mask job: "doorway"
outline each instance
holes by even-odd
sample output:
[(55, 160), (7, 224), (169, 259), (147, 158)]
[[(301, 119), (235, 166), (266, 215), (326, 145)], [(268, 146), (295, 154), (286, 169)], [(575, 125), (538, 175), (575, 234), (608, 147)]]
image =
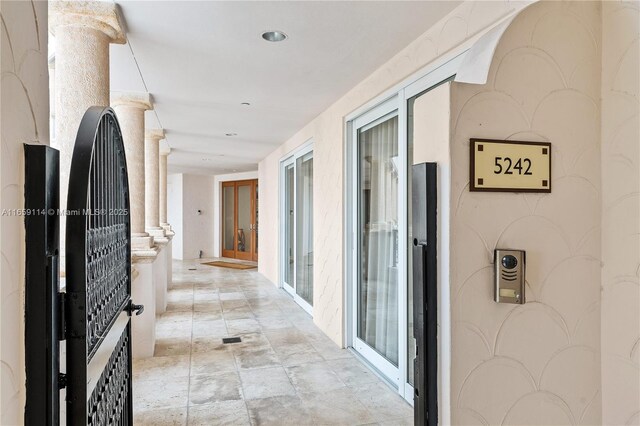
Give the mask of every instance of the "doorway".
[[(346, 211), (345, 232), (348, 237), (345, 242), (346, 317), (347, 343), (369, 367), (375, 370), (409, 402), (413, 404), (416, 391), (426, 397), (423, 387), (442, 384), (442, 389), (448, 389), (450, 378), (447, 370), (449, 351), (439, 340), (428, 345), (429, 361), (442, 352), (439, 370), (430, 372), (429, 380), (424, 380), (425, 368), (414, 368), (424, 359), (416, 357), (416, 336), (425, 332), (424, 322), (413, 320), (420, 312), (414, 309), (414, 303), (424, 294), (415, 294), (413, 278), (415, 264), (412, 258), (415, 249), (412, 216), (415, 209), (413, 197), (421, 194), (412, 192), (412, 164), (426, 162), (438, 162), (438, 173), (443, 175), (438, 191), (438, 197), (445, 197), (437, 220), (448, 220), (448, 196), (450, 103), (448, 82), (454, 74), (464, 56), (458, 56), (420, 78), (409, 82), (392, 96), (386, 94), (376, 106), (366, 105), (346, 118), (346, 131), (348, 138), (346, 149)], [(448, 221), (438, 230), (438, 245), (445, 248), (438, 259), (437, 270), (444, 266), (442, 273), (438, 275), (436, 298), (446, 297), (448, 286), (443, 291), (439, 286), (448, 279)], [(445, 321), (437, 322), (439, 339), (449, 339), (450, 326), (447, 320), (448, 306), (438, 305), (438, 319), (444, 317)], [(432, 387), (427, 395), (436, 395)], [(428, 271), (436, 272), (433, 264)], [(447, 395), (445, 390), (437, 395)]]
[(307, 313), (312, 314), (313, 298), (313, 155), (312, 145), (307, 145), (283, 160), (281, 164), (281, 238), (281, 285)]
[(222, 182), (222, 257), (253, 261), (258, 261), (258, 179)]
[(353, 200), (354, 257), (351, 293), (351, 315), (352, 337), (351, 346), (373, 367), (395, 386), (400, 387), (404, 360), (403, 327), (400, 301), (404, 299), (405, 280), (404, 267), (406, 247), (398, 242), (405, 240), (403, 235), (406, 228), (406, 204), (403, 196), (406, 192), (406, 179), (405, 154), (399, 141), (400, 120), (397, 97), (374, 108), (353, 121)]

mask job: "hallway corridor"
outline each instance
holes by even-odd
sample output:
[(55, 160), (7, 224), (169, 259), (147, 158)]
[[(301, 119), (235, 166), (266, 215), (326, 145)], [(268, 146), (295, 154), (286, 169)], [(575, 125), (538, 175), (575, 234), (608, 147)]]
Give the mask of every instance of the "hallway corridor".
[[(140, 425), (313, 425), (354, 425), (367, 424), (390, 425), (414, 424), (412, 410), (408, 404), (358, 361), (349, 351), (340, 349), (314, 325), (310, 317), (282, 290), (276, 288), (255, 270), (244, 271), (201, 265), (199, 261), (186, 262), (174, 261), (173, 285), (169, 291), (167, 312), (158, 317), (155, 356), (134, 362), (134, 392), (135, 424)], [(242, 343), (222, 344), (222, 337), (241, 336)]]

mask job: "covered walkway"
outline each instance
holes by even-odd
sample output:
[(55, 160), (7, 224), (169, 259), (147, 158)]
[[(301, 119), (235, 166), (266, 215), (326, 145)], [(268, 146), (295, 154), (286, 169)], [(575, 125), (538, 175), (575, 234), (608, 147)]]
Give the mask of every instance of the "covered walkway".
[[(341, 349), (316, 327), (309, 316), (283, 291), (276, 288), (255, 270), (236, 270), (203, 265), (198, 261), (185, 262), (175, 261), (173, 285), (169, 292), (167, 311), (158, 318), (155, 357), (137, 360), (134, 366), (134, 398), (136, 425), (188, 425), (339, 424), (413, 424), (412, 409), (401, 397), (367, 369), (349, 351)], [(240, 343), (222, 344), (222, 337), (236, 337), (243, 339)]]

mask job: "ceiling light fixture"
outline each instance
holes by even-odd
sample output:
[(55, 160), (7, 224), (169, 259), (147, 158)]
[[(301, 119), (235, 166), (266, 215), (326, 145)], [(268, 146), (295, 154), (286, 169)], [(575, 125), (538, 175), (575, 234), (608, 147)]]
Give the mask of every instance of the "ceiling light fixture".
[(237, 136), (237, 133), (226, 133), (225, 135), (229, 137)]
[(272, 42), (279, 42), (283, 41), (289, 37), (284, 33), (284, 32), (276, 30), (272, 30), (270, 31), (266, 31), (262, 33), (262, 38), (267, 41)]
[(242, 102), (241, 105), (245, 106), (249, 106), (252, 105), (248, 102)]

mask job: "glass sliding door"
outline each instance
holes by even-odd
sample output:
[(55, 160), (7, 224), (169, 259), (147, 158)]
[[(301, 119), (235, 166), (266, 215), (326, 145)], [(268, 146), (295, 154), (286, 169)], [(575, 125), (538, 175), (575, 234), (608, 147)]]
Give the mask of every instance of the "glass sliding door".
[(296, 294), (310, 305), (313, 305), (313, 193), (313, 158), (312, 153), (308, 153), (304, 156), (296, 159), (296, 219)]
[(352, 219), (351, 228), (354, 235), (351, 266), (350, 301), (351, 346), (375, 368), (393, 384), (400, 387), (401, 368), (405, 368), (404, 333), (404, 308), (401, 303), (405, 296), (406, 274), (404, 269), (406, 254), (401, 238), (406, 234), (406, 209), (403, 205), (406, 188), (406, 154), (400, 143), (400, 119), (397, 108), (397, 98), (375, 108), (352, 122), (351, 178), (353, 185), (351, 200)]
[(358, 285), (358, 331), (357, 336), (386, 360), (397, 367), (398, 363), (398, 198), (398, 119), (396, 115), (364, 130), (360, 130), (358, 135), (359, 203), (359, 247), (361, 255), (361, 261)]
[[(440, 218), (448, 218), (450, 171), (449, 146), (450, 142), (450, 91), (446, 82), (452, 79), (466, 56), (461, 54), (418, 78), (410, 80), (393, 95), (382, 95), (378, 105), (367, 104), (346, 117), (345, 232), (346, 323), (347, 342), (365, 361), (391, 384), (408, 402), (413, 403), (416, 348), (413, 314), (412, 256), (413, 246), (411, 223), (411, 170), (413, 163), (438, 162), (438, 178), (445, 190), (438, 189), (438, 197), (444, 197), (438, 212)], [(431, 351), (442, 353), (437, 383), (450, 384), (449, 347), (438, 343)], [(442, 303), (438, 308), (438, 338), (450, 340), (449, 303)], [(438, 234), (440, 266), (448, 261), (448, 227), (441, 227)], [(438, 272), (438, 295), (449, 294), (447, 268)]]
[(284, 170), (284, 190), (282, 195), (284, 200), (283, 223), (284, 232), (283, 269), (283, 284), (288, 291), (293, 293), (295, 284), (294, 275), (294, 247), (295, 243), (294, 238), (294, 229), (295, 221), (294, 212), (295, 186), (294, 164), (288, 164)]
[(282, 178), (281, 193), (281, 277), (283, 288), (292, 295), (298, 304), (311, 314), (313, 302), (313, 154), (309, 145), (288, 158), (281, 163), (281, 174)]

